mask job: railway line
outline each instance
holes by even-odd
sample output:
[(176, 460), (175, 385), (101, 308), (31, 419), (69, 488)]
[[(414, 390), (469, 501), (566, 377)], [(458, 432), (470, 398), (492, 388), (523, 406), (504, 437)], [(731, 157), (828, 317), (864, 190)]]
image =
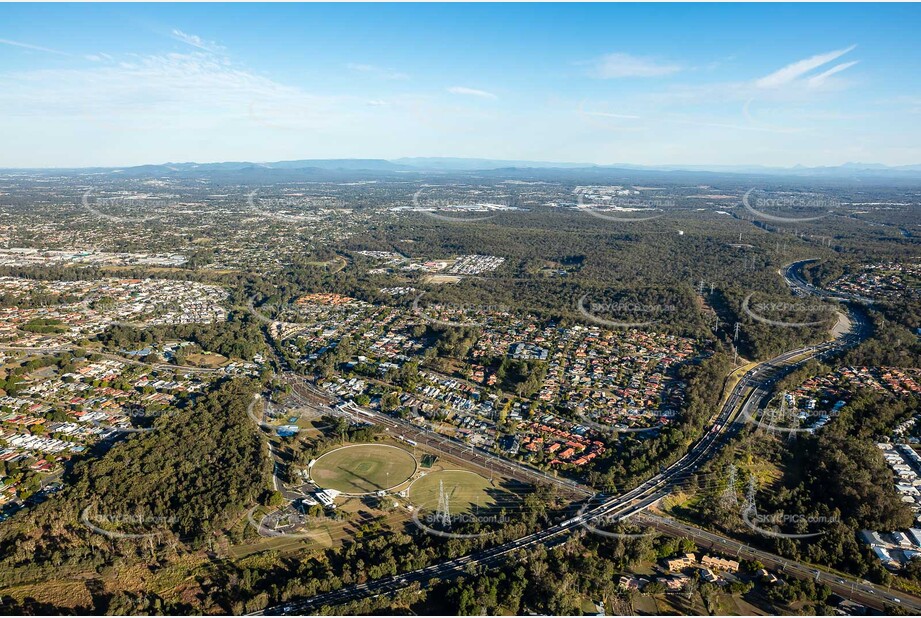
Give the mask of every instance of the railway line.
[[(285, 615), (315, 612), (324, 607), (391, 593), (410, 586), (458, 576), (471, 566), (494, 566), (517, 551), (538, 545), (552, 547), (565, 541), (571, 535), (603, 518), (617, 520), (626, 519), (649, 508), (694, 474), (722, 448), (753, 416), (751, 411), (762, 407), (771, 393), (771, 385), (780, 377), (809, 359), (841, 351), (859, 343), (869, 332), (868, 326), (859, 314), (853, 313), (852, 330), (834, 340), (789, 351), (756, 366), (744, 373), (712, 421), (710, 430), (691, 447), (686, 454), (659, 473), (636, 487), (616, 496), (602, 497), (597, 505), (590, 507), (591, 501), (575, 516), (548, 528), (500, 545), (419, 569), (267, 608), (255, 615)], [(886, 596), (876, 587), (871, 586), (849, 595), (848, 587), (837, 584), (843, 595), (880, 609), (889, 603), (905, 603), (904, 607), (921, 607), (921, 599)], [(818, 578), (832, 578), (832, 574), (787, 560), (788, 573), (798, 576), (818, 574)], [(796, 277), (795, 270), (799, 262), (787, 266), (782, 273), (787, 281), (796, 287), (804, 283)], [(397, 428), (396, 420), (384, 415), (383, 420)], [(835, 298), (839, 300), (863, 300)]]

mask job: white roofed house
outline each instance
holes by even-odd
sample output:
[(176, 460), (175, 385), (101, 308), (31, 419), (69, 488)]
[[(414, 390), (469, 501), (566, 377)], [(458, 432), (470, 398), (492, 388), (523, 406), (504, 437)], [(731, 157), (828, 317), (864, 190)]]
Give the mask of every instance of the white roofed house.
[(908, 495), (913, 496), (921, 495), (921, 491), (917, 487), (912, 484), (908, 483), (897, 483), (896, 486), (897, 491), (898, 491), (904, 495)]

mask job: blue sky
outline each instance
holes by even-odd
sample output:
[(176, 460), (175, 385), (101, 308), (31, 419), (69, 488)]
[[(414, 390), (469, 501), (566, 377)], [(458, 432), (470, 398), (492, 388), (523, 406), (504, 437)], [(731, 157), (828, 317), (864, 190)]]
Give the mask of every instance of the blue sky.
[(407, 4), (261, 5), (170, 4), (2, 5), (0, 16), (0, 167), (122, 165), (176, 161), (278, 160), (308, 158), (395, 158), (405, 156), (452, 156), (634, 164), (694, 164), (835, 165), (854, 160), (898, 165), (921, 163), (921, 47), (917, 33), (921, 15), (919, 5), (806, 4), (794, 5)]

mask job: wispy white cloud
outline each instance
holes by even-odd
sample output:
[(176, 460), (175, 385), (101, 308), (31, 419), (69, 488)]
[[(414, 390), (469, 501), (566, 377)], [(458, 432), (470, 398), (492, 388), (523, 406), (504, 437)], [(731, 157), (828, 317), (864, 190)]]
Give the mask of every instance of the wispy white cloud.
[(793, 127), (770, 126), (761, 124), (724, 122), (718, 120), (698, 119), (679, 117), (665, 117), (665, 121), (692, 126), (728, 129), (736, 131), (749, 131), (770, 133), (777, 134), (785, 134), (800, 133), (804, 129)]
[(811, 87), (817, 87), (825, 84), (828, 78), (857, 64), (859, 61), (852, 61), (837, 65), (826, 71), (818, 75), (811, 77), (808, 82)]
[(205, 40), (198, 36), (193, 34), (189, 34), (177, 29), (173, 29), (171, 33), (172, 37), (189, 45), (199, 49), (213, 53), (221, 53), (226, 49), (215, 42)]
[(71, 56), (71, 54), (57, 50), (37, 45), (5, 39), (0, 39), (0, 44), (12, 46), (35, 51), (39, 51), (63, 56)]
[(594, 116), (609, 118), (620, 119), (640, 119), (641, 117), (637, 115), (623, 114), (600, 111), (588, 111), (580, 109), (580, 112), (587, 115)]
[[(781, 87), (796, 81), (811, 71), (833, 61), (856, 48), (856, 44), (846, 48), (812, 56), (785, 66), (774, 72), (755, 81), (756, 87), (768, 89)], [(850, 63), (838, 70), (843, 70), (854, 64)]]
[(491, 99), (497, 99), (498, 97), (493, 93), (483, 90), (460, 86), (455, 86), (447, 89), (449, 93), (460, 95)]
[(360, 103), (343, 97), (318, 96), (240, 68), (221, 56), (197, 51), (185, 54), (175, 53), (147, 56), (131, 56), (124, 60), (94, 63), (82, 68), (46, 69), (0, 73), (0, 116), (83, 117), (97, 123), (120, 121), (152, 127), (165, 122), (197, 122), (240, 121), (247, 117), (256, 124), (312, 129), (342, 122)]
[(356, 63), (350, 63), (346, 65), (349, 70), (370, 74), (383, 79), (394, 80), (404, 80), (409, 79), (409, 75), (389, 68), (379, 67), (375, 65)]
[(662, 62), (652, 58), (635, 56), (627, 53), (618, 52), (605, 55), (591, 63), (592, 67), (590, 73), (594, 77), (601, 79), (610, 79), (636, 77), (653, 77), (670, 75), (679, 72), (682, 68), (679, 64), (667, 62)]
[(112, 61), (114, 59), (108, 54), (104, 53), (100, 53), (94, 54), (88, 54), (84, 56), (85, 59), (94, 62)]

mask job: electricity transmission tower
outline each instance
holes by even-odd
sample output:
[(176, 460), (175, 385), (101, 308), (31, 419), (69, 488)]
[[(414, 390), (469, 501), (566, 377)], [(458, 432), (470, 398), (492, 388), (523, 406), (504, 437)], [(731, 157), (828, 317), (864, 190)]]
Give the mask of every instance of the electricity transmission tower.
[(451, 524), (451, 518), (449, 500), (449, 495), (445, 491), (443, 485), (443, 481), (439, 481), (439, 493), (438, 504), (435, 519), (441, 523), (445, 528), (450, 528)]
[(749, 479), (745, 504), (743, 509), (743, 513), (748, 513), (750, 517), (757, 516), (756, 497), (757, 487), (754, 475), (749, 477)]
[(728, 476), (728, 483), (722, 494), (720, 501), (725, 507), (734, 507), (738, 505), (738, 497), (736, 491), (736, 476), (737, 470), (735, 465), (731, 464), (729, 467)]

